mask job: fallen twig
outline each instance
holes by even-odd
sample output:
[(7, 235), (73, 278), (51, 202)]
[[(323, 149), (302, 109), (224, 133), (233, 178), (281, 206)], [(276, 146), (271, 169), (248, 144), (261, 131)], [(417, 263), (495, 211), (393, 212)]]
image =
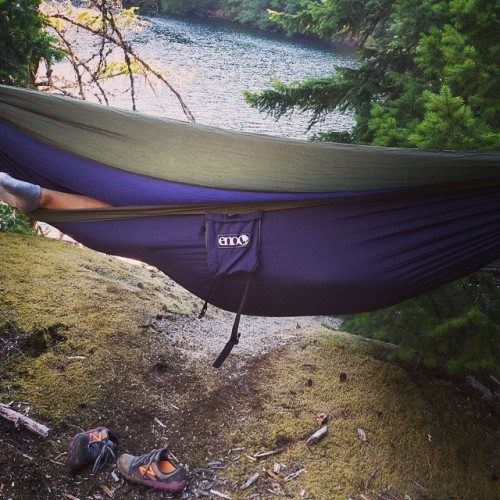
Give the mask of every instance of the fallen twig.
[(108, 497), (113, 498), (114, 494), (113, 490), (112, 490), (108, 487), (105, 485), (100, 485), (101, 490), (105, 493)]
[(194, 489), (193, 492), (197, 495), (205, 496), (209, 497), (211, 496), (210, 493), (200, 489)]
[(316, 431), (307, 439), (306, 444), (311, 445), (309, 444), (313, 444), (317, 442), (325, 436), (328, 432), (328, 426), (325, 425)]
[(414, 484), (425, 492), (429, 491), (424, 487), (414, 480), (410, 478), (410, 479)]
[(6, 405), (0, 402), (0, 415), (8, 420), (12, 421), (16, 427), (22, 425), (32, 432), (33, 432), (43, 437), (47, 437), (50, 431), (50, 429), (44, 425), (18, 412), (13, 410)]
[(370, 484), (376, 476), (378, 473), (378, 469), (377, 469), (373, 471), (367, 480), (365, 484), (365, 490), (369, 490), (368, 489), (370, 485)]
[(261, 459), (278, 454), (285, 450), (285, 447), (282, 447), (275, 450), (273, 450), (265, 452), (256, 453), (251, 456), (256, 459)]
[(223, 462), (219, 461), (208, 462), (208, 467), (211, 469), (224, 469), (228, 467), (224, 465), (223, 466)]
[(244, 490), (248, 488), (253, 484), (259, 479), (260, 475), (258, 472), (256, 472), (239, 488), (242, 490)]
[(273, 471), (264, 469), (264, 470), (269, 477), (274, 480), (281, 484), (284, 482), (284, 479), (276, 473)]
[[(65, 466), (65, 464), (61, 462), (59, 462), (55, 460), (49, 459), (50, 462), (55, 464), (58, 465)], [(30, 459), (32, 459), (31, 457)]]
[(156, 417), (154, 417), (154, 421), (159, 425), (164, 428), (168, 427)]
[(496, 414), (500, 416), (500, 397), (497, 393), (492, 391), (472, 376), (467, 376), (466, 378), (468, 383), (475, 389), (480, 393), (484, 400), (492, 409)]
[(297, 471), (290, 474), (285, 477), (284, 480), (286, 482), (290, 481), (294, 479), (304, 472), (306, 472), (306, 470), (307, 469), (303, 468), (298, 470)]
[(210, 494), (223, 498), (227, 500), (232, 500), (231, 497), (228, 496), (215, 490), (211, 489), (209, 492)]

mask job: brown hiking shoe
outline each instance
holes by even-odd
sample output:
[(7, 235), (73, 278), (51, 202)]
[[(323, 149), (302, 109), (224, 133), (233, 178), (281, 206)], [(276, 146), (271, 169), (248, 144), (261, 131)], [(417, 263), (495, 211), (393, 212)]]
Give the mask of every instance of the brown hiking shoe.
[(156, 450), (153, 450), (145, 455), (137, 456), (126, 454), (122, 454), (119, 458), (117, 464), (119, 470), (123, 477), (135, 483), (152, 487), (157, 489), (174, 492), (182, 490), (187, 484), (185, 467), (178, 463), (174, 456), (168, 452), (168, 447)]

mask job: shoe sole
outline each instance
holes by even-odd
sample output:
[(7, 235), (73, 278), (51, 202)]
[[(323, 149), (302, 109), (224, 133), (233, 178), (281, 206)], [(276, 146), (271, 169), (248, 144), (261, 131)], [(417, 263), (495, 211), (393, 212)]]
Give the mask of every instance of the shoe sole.
[(173, 483), (168, 483), (157, 481), (141, 479), (136, 478), (124, 472), (118, 465), (118, 469), (121, 475), (128, 480), (136, 484), (148, 486), (153, 488), (162, 490), (167, 491), (176, 492), (184, 489), (187, 483), (187, 479), (181, 482)]

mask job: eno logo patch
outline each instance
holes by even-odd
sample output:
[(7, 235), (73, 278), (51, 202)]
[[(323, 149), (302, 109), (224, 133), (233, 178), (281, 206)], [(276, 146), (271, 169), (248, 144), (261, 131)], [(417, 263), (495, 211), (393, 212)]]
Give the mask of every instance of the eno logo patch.
[(219, 248), (235, 248), (246, 247), (250, 245), (250, 236), (247, 232), (242, 234), (224, 234), (218, 235), (217, 239)]

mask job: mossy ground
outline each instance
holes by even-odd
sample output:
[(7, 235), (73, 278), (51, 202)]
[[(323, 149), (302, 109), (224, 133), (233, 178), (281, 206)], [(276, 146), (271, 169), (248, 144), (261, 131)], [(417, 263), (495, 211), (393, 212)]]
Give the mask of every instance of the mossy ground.
[[(494, 498), (498, 497), (498, 418), (487, 412), (464, 388), (422, 374), (412, 379), (406, 371), (385, 360), (386, 346), (339, 332), (332, 334), (321, 333), (312, 329), (300, 344), (288, 347), (285, 353), (272, 353), (261, 368), (257, 393), (267, 396), (258, 420), (250, 432), (247, 422), (240, 433), (248, 437), (241, 441), (242, 446), (250, 444), (260, 434), (266, 438), (268, 448), (282, 441), (289, 447), (275, 459), (296, 468), (303, 467), (308, 470), (295, 481), (313, 498), (346, 498), (361, 493), (375, 496), (384, 492), (387, 498), (450, 498)], [(317, 424), (315, 420), (320, 413), (329, 415), (327, 436), (316, 444), (307, 445), (305, 441)], [(361, 440), (357, 429), (364, 431), (368, 441)]]
[[(500, 490), (499, 420), (463, 385), (421, 374), (410, 376), (404, 369), (386, 360), (388, 346), (317, 326), (301, 330), (299, 341), (271, 354), (247, 360), (244, 368), (230, 357), (220, 371), (169, 341), (168, 332), (151, 327), (155, 318), (181, 314), (196, 315), (199, 305), (192, 296), (156, 270), (43, 238), (0, 234), (0, 401), (51, 427), (49, 438), (41, 438), (2, 419), (0, 423), (0, 498), (26, 499), (39, 498), (108, 498), (103, 486), (117, 498), (167, 498), (166, 494), (113, 480), (110, 466), (94, 476), (87, 470), (76, 476), (69, 476), (64, 462), (67, 442), (78, 431), (106, 424), (120, 435), (120, 451), (139, 454), (169, 443), (177, 456), (189, 466), (189, 484), (181, 498), (197, 498), (197, 490), (209, 486), (234, 499), (273, 498), (278, 494), (324, 500), (354, 498), (497, 498)], [(305, 440), (318, 426), (316, 418), (319, 413), (328, 414), (328, 435), (316, 444), (306, 445)], [(281, 463), (280, 477), (304, 469), (296, 478), (284, 483), (274, 482), (262, 469), (273, 470), (274, 463)], [(276, 456), (254, 462), (248, 455), (284, 447)], [(255, 472), (261, 473), (258, 482), (247, 490), (238, 489)], [(360, 440), (358, 428), (366, 432), (367, 442)]]

